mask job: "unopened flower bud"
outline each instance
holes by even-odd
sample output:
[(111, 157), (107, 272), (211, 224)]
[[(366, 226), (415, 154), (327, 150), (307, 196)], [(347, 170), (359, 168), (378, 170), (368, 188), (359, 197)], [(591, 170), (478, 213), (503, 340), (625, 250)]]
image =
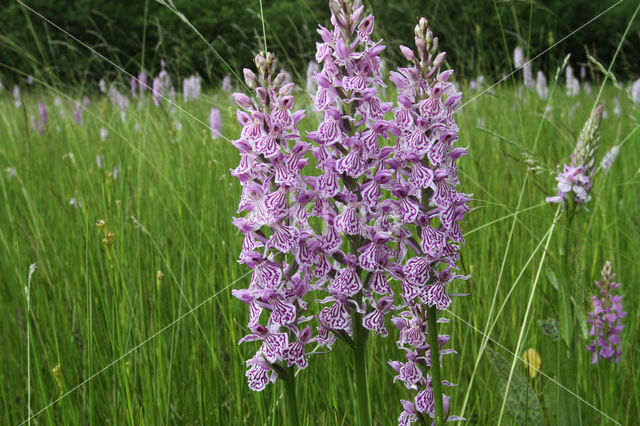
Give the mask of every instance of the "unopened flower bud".
[(248, 108), (251, 104), (251, 99), (246, 95), (242, 93), (233, 93), (232, 95), (236, 103), (243, 108)]
[(437, 55), (432, 64), (432, 70), (436, 70), (444, 63), (446, 55), (446, 52), (441, 52), (441, 53)]
[(360, 22), (364, 10), (364, 6), (360, 6), (355, 10), (351, 16), (351, 20), (352, 24), (356, 24)]
[(266, 105), (267, 103), (268, 98), (268, 94), (265, 88), (263, 87), (259, 87), (256, 89), (256, 93), (260, 99), (263, 104)]
[(432, 42), (429, 48), (429, 52), (427, 52), (431, 55), (433, 55), (436, 53), (438, 46), (438, 38), (436, 37), (434, 38), (433, 38)]
[(261, 50), (256, 56), (254, 59), (254, 63), (255, 63), (258, 70), (259, 70), (262, 74), (265, 68), (266, 62), (266, 61), (263, 50), (262, 52)]
[(280, 73), (279, 73), (273, 81), (272, 85), (273, 83), (274, 88), (276, 88), (280, 86), (284, 83), (286, 79), (286, 75), (282, 72)]
[(243, 71), (245, 82), (250, 89), (255, 89), (257, 86), (257, 76), (249, 69), (244, 67)]
[(401, 45), (400, 44), (400, 49), (403, 55), (407, 60), (411, 62), (415, 60), (415, 56), (413, 50), (405, 46)]
[(418, 24), (419, 28), (421, 29), (422, 33), (426, 33), (428, 29), (429, 26), (428, 21), (425, 17), (421, 17)]
[(340, 14), (341, 10), (341, 5), (339, 0), (330, 0), (329, 5), (331, 12), (336, 16), (338, 16)]
[(280, 96), (286, 96), (291, 94), (295, 86), (295, 83), (287, 83), (289, 84), (285, 84), (278, 92)]

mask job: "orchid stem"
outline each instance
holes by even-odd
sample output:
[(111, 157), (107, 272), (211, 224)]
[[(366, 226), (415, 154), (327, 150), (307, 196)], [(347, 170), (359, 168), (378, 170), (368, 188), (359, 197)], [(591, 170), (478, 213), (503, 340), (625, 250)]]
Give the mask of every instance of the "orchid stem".
[(356, 378), (356, 395), (358, 407), (358, 423), (362, 426), (371, 426), (369, 407), (369, 402), (366, 375), (365, 354), (367, 335), (368, 331), (363, 328), (362, 323), (362, 315), (355, 311), (352, 316), (353, 336), (354, 343), (353, 348), (354, 359)]
[(433, 395), (436, 415), (435, 424), (438, 425), (444, 424), (444, 416), (440, 368), (439, 349), (437, 323), (437, 309), (435, 305), (428, 308), (427, 317), (428, 315), (428, 332), (430, 351), (431, 366), (430, 371), (432, 378)]
[(293, 367), (290, 367), (288, 373), (287, 378), (283, 380), (285, 389), (286, 414), (289, 426), (298, 426), (298, 417), (296, 396), (295, 383), (295, 372)]

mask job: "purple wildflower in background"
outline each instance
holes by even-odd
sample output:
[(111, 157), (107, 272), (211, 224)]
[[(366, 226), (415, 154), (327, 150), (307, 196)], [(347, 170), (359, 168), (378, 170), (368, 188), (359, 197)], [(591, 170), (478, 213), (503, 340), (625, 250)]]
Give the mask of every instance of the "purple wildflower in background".
[(153, 81), (153, 90), (152, 88), (153, 93), (152, 98), (153, 98), (153, 102), (157, 107), (160, 106), (162, 98), (162, 93), (163, 89), (162, 82), (159, 77), (155, 77)]
[(137, 80), (135, 76), (132, 76), (130, 80), (130, 84), (131, 98), (134, 99), (137, 97)]
[(113, 86), (111, 86), (108, 91), (108, 95), (112, 103), (120, 108), (121, 116), (122, 121), (124, 121), (126, 117), (126, 110), (129, 105), (129, 99), (123, 94), (119, 91)]
[(139, 94), (141, 98), (144, 96), (145, 91), (149, 89), (148, 84), (148, 75), (145, 70), (141, 70), (138, 75), (138, 84)]
[(527, 60), (523, 66), (523, 84), (526, 88), (530, 89), (534, 88), (534, 87), (536, 83), (533, 77), (533, 67), (532, 69), (531, 61)]
[(570, 165), (564, 164), (563, 170), (556, 175), (557, 187), (557, 196), (546, 197), (546, 201), (552, 203), (561, 203), (568, 202), (572, 200), (579, 205), (589, 201), (591, 197), (589, 193), (592, 187), (591, 179), (595, 171), (595, 159), (599, 143), (599, 134), (603, 108), (600, 104), (594, 110), (582, 129), (572, 156)]
[(39, 101), (38, 105), (40, 120), (41, 125), (44, 127), (47, 125), (48, 121), (47, 112), (46, 107), (43, 101)]
[(220, 137), (222, 129), (222, 122), (220, 110), (214, 106), (212, 106), (210, 111), (209, 120), (211, 135), (212, 139), (216, 139), (216, 138)]
[(16, 107), (20, 107), (22, 106), (20, 89), (19, 86), (15, 85), (14, 84), (13, 90), (14, 106)]
[(72, 110), (72, 115), (74, 120), (76, 124), (80, 125), (83, 124), (83, 112), (84, 108), (82, 104), (79, 102), (75, 102), (73, 112)]
[(518, 69), (519, 68), (523, 66), (525, 59), (524, 52), (521, 46), (516, 46), (513, 53), (514, 68)]
[(632, 83), (631, 88), (631, 96), (634, 103), (634, 104), (638, 104), (640, 101), (640, 78), (638, 78)]
[(100, 129), (100, 136), (102, 141), (106, 141), (108, 137), (108, 132), (106, 128), (102, 127)]
[(314, 79), (314, 76), (321, 70), (316, 61), (313, 60), (308, 63), (306, 74), (306, 91), (309, 95), (313, 95), (316, 92), (318, 84)]
[(107, 92), (106, 83), (104, 79), (100, 79), (99, 82), (99, 89), (102, 93), (106, 93)]
[(27, 84), (29, 85), (33, 85), (34, 83), (34, 81), (33, 76), (29, 75), (28, 75), (26, 79)]
[(193, 75), (183, 80), (183, 97), (184, 101), (193, 100), (198, 100), (200, 96), (201, 92), (201, 79), (198, 75)]
[(595, 294), (591, 296), (591, 300), (593, 309), (589, 314), (588, 322), (591, 326), (589, 334), (595, 339), (587, 346), (587, 350), (593, 353), (592, 364), (598, 363), (599, 358), (610, 359), (617, 363), (619, 362), (622, 352), (620, 348), (621, 342), (620, 337), (620, 333), (624, 328), (620, 320), (628, 314), (622, 308), (622, 296), (615, 294), (621, 284), (614, 281), (616, 274), (612, 272), (612, 266), (610, 261), (607, 261), (604, 266), (601, 272), (602, 277), (601, 281), (594, 281), (599, 290), (599, 294)]
[(536, 88), (538, 95), (541, 100), (546, 100), (549, 95), (549, 91), (547, 79), (543, 71), (539, 70), (537, 74), (536, 83)]
[(88, 108), (90, 104), (90, 102), (89, 98), (85, 96), (83, 99), (83, 106), (86, 108)]
[(225, 75), (222, 80), (221, 86), (222, 84), (222, 89), (228, 93), (231, 94), (233, 91), (232, 85), (231, 78), (229, 75)]
[(566, 92), (568, 96), (573, 97), (577, 96), (580, 91), (580, 83), (574, 75), (573, 69), (571, 65), (567, 65), (565, 72), (566, 82)]
[(171, 79), (169, 74), (165, 68), (165, 62), (163, 59), (161, 62), (161, 70), (157, 77), (153, 81), (153, 101), (156, 106), (160, 106), (162, 99), (165, 98), (175, 99), (176, 92), (172, 84)]
[(38, 106), (39, 115), (39, 119), (37, 121), (33, 114), (30, 115), (30, 123), (32, 128), (36, 130), (41, 134), (43, 134), (45, 130), (48, 121), (47, 112), (45, 104), (41, 101), (39, 101)]
[(608, 173), (612, 166), (619, 153), (619, 145), (614, 145), (603, 157), (601, 161), (600, 166), (604, 173)]

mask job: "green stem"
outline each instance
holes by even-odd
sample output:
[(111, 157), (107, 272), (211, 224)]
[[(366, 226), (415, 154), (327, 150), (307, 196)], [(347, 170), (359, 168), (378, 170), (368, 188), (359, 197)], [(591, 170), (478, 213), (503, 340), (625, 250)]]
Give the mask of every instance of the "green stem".
[(288, 373), (288, 377), (284, 380), (283, 380), (285, 388), (286, 414), (288, 421), (289, 426), (298, 426), (298, 417), (295, 384), (295, 372), (293, 367), (290, 367)]
[(362, 315), (355, 311), (352, 316), (353, 334), (353, 342), (354, 340), (353, 350), (356, 378), (356, 396), (358, 407), (358, 423), (363, 426), (371, 426), (369, 407), (369, 402), (366, 375), (365, 355), (366, 343), (368, 332), (362, 325)]
[(428, 308), (427, 317), (428, 315), (428, 334), (430, 350), (431, 367), (430, 371), (432, 378), (433, 395), (436, 415), (435, 425), (444, 424), (444, 415), (442, 394), (441, 381), (438, 338), (437, 321), (437, 310), (434, 304), (434, 306)]

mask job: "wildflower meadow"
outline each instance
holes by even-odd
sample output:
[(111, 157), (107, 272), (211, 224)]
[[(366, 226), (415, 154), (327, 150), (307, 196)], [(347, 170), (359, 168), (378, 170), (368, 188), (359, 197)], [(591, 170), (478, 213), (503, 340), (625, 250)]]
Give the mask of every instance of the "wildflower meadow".
[(581, 8), (580, 2), (434, 2), (345, 0), (252, 2), (200, 1), (113, 2), (90, 10), (76, 4), (85, 23), (40, 1), (17, 0), (7, 7), (0, 38), (0, 302), (0, 420), (1, 424), (332, 425), (619, 425), (640, 424), (640, 314), (634, 308), (640, 301), (640, 119), (639, 4), (624, 0)]

